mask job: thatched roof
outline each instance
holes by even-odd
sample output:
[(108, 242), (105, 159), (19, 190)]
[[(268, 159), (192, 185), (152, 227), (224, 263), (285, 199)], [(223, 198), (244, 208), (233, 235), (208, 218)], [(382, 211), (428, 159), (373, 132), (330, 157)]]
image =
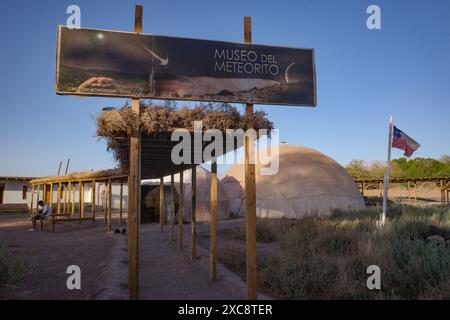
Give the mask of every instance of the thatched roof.
[[(178, 142), (171, 141), (171, 133), (176, 129), (182, 128), (193, 132), (194, 121), (202, 121), (204, 131), (208, 129), (217, 129), (225, 133), (225, 129), (246, 129), (246, 119), (236, 108), (228, 104), (222, 103), (219, 104), (202, 104), (189, 108), (178, 108), (173, 105), (158, 106), (152, 105), (141, 105), (141, 116), (140, 121), (130, 107), (125, 107), (118, 109), (107, 109), (102, 111), (97, 118), (97, 135), (107, 140), (108, 150), (112, 152), (120, 167), (124, 170), (128, 170), (129, 150), (129, 138), (127, 134), (131, 127), (141, 126), (142, 134), (142, 178), (156, 178), (180, 171), (190, 167), (190, 165), (182, 165), (176, 166), (171, 162), (170, 151)], [(267, 129), (269, 134), (274, 124), (268, 120), (264, 111), (256, 111), (254, 115), (254, 126), (256, 130)]]
[[(126, 134), (129, 127), (135, 127), (140, 124), (142, 131), (151, 135), (159, 133), (167, 133), (179, 128), (183, 128), (193, 132), (193, 127), (194, 121), (203, 121), (203, 130), (212, 129), (220, 129), (223, 133), (227, 129), (236, 129), (240, 128), (245, 129), (246, 125), (245, 117), (234, 107), (228, 104), (222, 103), (220, 104), (203, 104), (190, 108), (185, 107), (180, 109), (170, 105), (166, 106), (162, 106), (158, 105), (154, 106), (141, 106), (141, 117), (140, 121), (130, 107), (125, 107), (118, 109), (106, 109), (101, 112), (97, 119), (97, 134), (99, 137), (112, 138)], [(273, 123), (268, 120), (264, 111), (256, 111), (254, 114), (254, 128), (257, 130), (262, 129), (273, 130)]]
[(52, 183), (64, 182), (73, 181), (84, 181), (97, 180), (116, 179), (122, 177), (126, 177), (128, 174), (128, 172), (121, 169), (107, 169), (109, 170), (93, 171), (77, 172), (59, 176), (52, 176), (44, 177), (36, 179), (30, 181), (31, 184)]

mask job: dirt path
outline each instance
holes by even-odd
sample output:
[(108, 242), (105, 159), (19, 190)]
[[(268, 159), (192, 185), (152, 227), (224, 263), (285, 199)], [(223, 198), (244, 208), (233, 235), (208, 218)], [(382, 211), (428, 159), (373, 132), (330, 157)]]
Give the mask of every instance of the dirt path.
[[(90, 223), (84, 222), (83, 226), (76, 223), (60, 223), (56, 225), (55, 233), (49, 232), (50, 226), (47, 222), (44, 231), (26, 232), (30, 227), (30, 222), (25, 220), (29, 215), (0, 215), (0, 243), (9, 243), (12, 254), (26, 262), (27, 271), (22, 280), (17, 283), (14, 289), (0, 291), (0, 298), (7, 299), (95, 299), (104, 289), (106, 267), (113, 255), (112, 249), (117, 247), (117, 241), (121, 236), (106, 232), (104, 224), (99, 220), (96, 227), (92, 228)], [(78, 265), (81, 269), (81, 290), (67, 290), (66, 281), (69, 275), (65, 273), (69, 265)]]
[(208, 253), (203, 249), (199, 247), (198, 254), (198, 258), (195, 262), (191, 262), (189, 256), (189, 239), (188, 232), (189, 226), (185, 226), (185, 248), (180, 252), (177, 242), (169, 242), (168, 228), (166, 226), (163, 234), (159, 232), (159, 225), (153, 224), (141, 225), (141, 239), (140, 250), (141, 254), (140, 283), (140, 299), (168, 299), (172, 300), (181, 299), (197, 299), (201, 300), (218, 299), (222, 300), (231, 299), (244, 299), (246, 294), (245, 287), (239, 279), (236, 286), (233, 281), (236, 281), (237, 276), (226, 270), (218, 269), (218, 280), (214, 283), (210, 282), (208, 269)]

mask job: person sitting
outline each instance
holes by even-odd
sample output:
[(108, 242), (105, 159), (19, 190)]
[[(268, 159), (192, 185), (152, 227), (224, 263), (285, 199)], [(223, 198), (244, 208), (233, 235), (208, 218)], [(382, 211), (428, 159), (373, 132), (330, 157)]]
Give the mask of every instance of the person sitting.
[(44, 220), (50, 218), (51, 212), (51, 208), (49, 205), (49, 204), (42, 202), (44, 201), (39, 201), (38, 204), (38, 213), (34, 215), (31, 216), (30, 219), (32, 222), (32, 228), (27, 231), (35, 231), (36, 225), (36, 221), (39, 220)]

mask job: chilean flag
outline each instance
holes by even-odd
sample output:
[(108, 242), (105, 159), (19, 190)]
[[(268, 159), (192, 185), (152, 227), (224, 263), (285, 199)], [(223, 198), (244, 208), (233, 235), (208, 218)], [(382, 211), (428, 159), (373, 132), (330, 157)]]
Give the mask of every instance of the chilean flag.
[(399, 129), (395, 126), (393, 128), (393, 134), (392, 147), (404, 150), (404, 156), (409, 157), (420, 147), (420, 144)]

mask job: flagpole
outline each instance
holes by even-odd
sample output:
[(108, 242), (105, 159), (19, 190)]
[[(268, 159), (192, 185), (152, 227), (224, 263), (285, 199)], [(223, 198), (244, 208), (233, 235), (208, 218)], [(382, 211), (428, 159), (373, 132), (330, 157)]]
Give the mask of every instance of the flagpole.
[(387, 166), (385, 175), (384, 180), (384, 184), (383, 203), (383, 207), (381, 220), (381, 224), (384, 224), (386, 220), (387, 204), (388, 193), (390, 174), (391, 151), (392, 143), (392, 134), (393, 124), (392, 115), (390, 115), (389, 127), (388, 148)]

